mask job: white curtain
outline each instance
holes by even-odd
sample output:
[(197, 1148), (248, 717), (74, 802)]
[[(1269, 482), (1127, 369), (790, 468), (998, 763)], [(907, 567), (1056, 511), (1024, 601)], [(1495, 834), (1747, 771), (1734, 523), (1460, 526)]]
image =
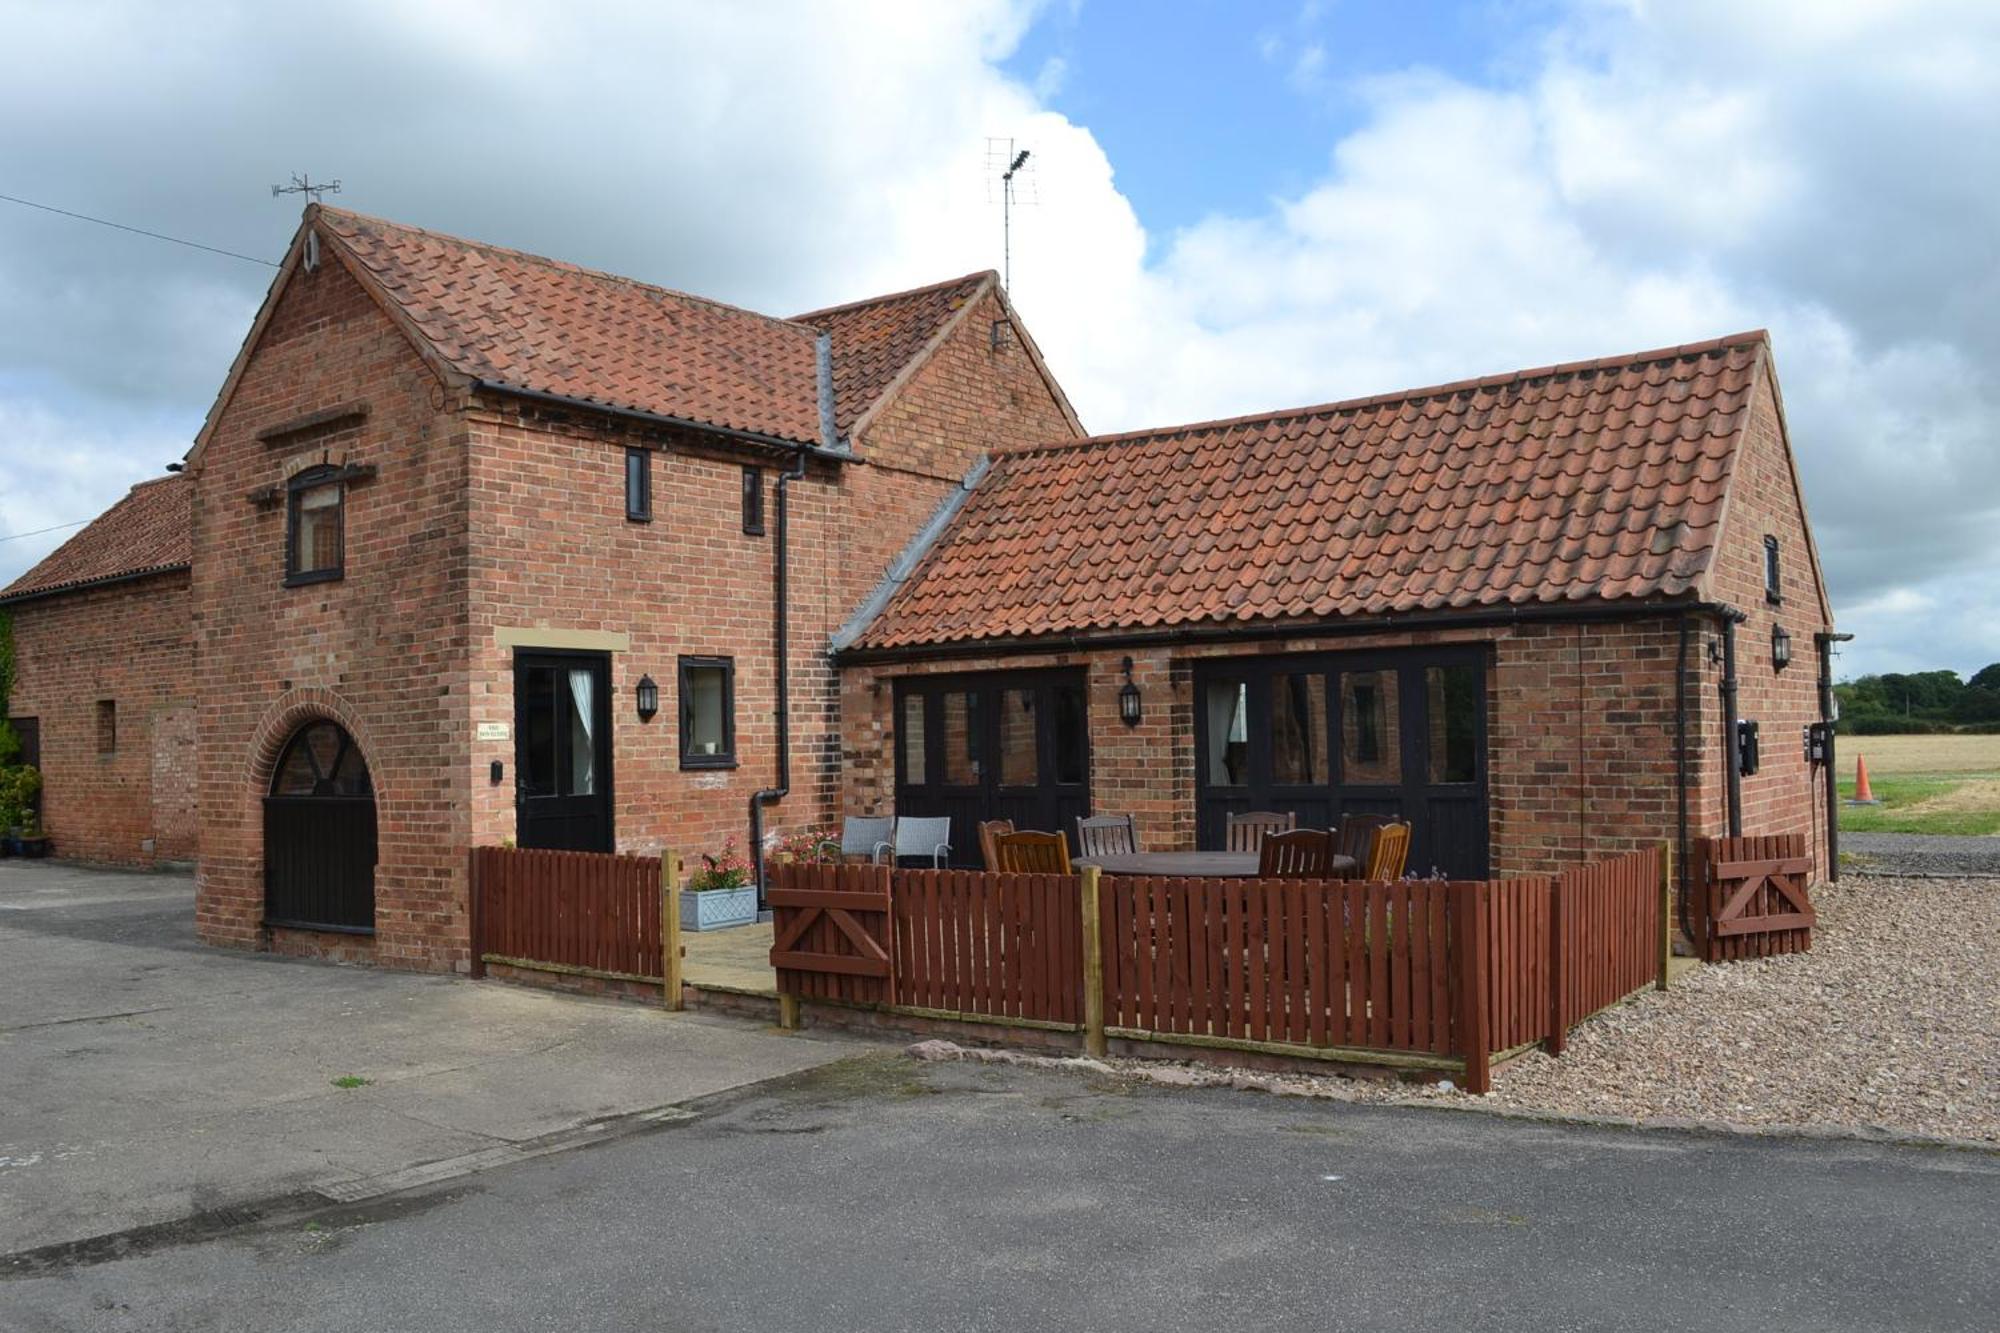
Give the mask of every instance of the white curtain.
[(1240, 778), (1236, 771), (1247, 739), (1246, 698), (1247, 686), (1240, 682), (1216, 682), (1209, 685), (1206, 703), (1208, 717), (1209, 785), (1240, 785)]
[(573, 703), (570, 745), (570, 794), (583, 795), (594, 794), (594, 676), (589, 669), (571, 669), (568, 674)]

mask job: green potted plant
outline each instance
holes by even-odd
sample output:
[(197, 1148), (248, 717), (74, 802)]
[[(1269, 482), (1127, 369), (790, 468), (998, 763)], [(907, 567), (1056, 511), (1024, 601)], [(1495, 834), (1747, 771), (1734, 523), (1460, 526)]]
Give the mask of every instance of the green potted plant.
[(21, 834), (14, 842), (14, 853), (28, 859), (40, 859), (48, 854), (50, 843), (36, 816), (30, 813), (22, 825)]
[(700, 867), (691, 874), (680, 894), (680, 909), (683, 928), (695, 931), (706, 931), (754, 923), (757, 918), (757, 892), (751, 876), (751, 866), (733, 837), (726, 840), (719, 855), (702, 854)]

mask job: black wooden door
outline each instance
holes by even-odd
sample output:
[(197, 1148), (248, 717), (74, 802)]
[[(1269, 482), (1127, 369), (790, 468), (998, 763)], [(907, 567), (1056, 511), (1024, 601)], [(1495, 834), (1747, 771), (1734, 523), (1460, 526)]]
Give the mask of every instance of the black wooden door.
[(1201, 664), (1196, 674), (1197, 839), (1203, 849), (1225, 846), (1227, 816), (1259, 809), (1293, 813), (1301, 827), (1332, 828), (1348, 813), (1368, 813), (1406, 819), (1413, 825), (1408, 871), (1425, 875), (1436, 869), (1456, 878), (1482, 878), (1488, 871), (1485, 663), (1481, 649), (1457, 648), (1258, 659), (1224, 658)]
[(518, 652), (515, 659), (517, 839), (521, 847), (610, 852), (614, 850), (611, 741), (608, 656), (601, 653)]
[(1074, 842), (1075, 820), (1090, 813), (1087, 695), (1082, 671), (1058, 670), (904, 679), (897, 682), (896, 814), (903, 816), (952, 818), (952, 864), (979, 866), (978, 823), (992, 819), (1010, 819), (1017, 828), (1064, 832)]
[(300, 729), (283, 750), (264, 807), (265, 924), (350, 933), (374, 932), (374, 875), (377, 858), (376, 814), (370, 775), (363, 755), (344, 730), (332, 722), (313, 722)]

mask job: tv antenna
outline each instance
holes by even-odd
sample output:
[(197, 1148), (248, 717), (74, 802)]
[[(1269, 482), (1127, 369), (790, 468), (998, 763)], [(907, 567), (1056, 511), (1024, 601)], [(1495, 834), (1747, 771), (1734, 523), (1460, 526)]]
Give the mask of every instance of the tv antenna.
[(271, 195), (275, 198), (285, 194), (302, 194), (308, 197), (311, 202), (320, 202), (320, 197), (325, 193), (339, 193), (341, 189), (341, 182), (338, 178), (329, 182), (313, 183), (309, 176), (295, 173), (290, 176), (291, 183), (287, 185), (271, 185)]
[[(1035, 178), (1029, 171), (1030, 150), (1016, 147), (1016, 141), (1011, 138), (988, 138), (987, 153), (990, 183), (997, 183), (998, 200), (1003, 211), (1003, 284), (1011, 290), (1011, 209), (1017, 204), (1034, 204), (1039, 202)], [(989, 191), (989, 202), (994, 202)]]

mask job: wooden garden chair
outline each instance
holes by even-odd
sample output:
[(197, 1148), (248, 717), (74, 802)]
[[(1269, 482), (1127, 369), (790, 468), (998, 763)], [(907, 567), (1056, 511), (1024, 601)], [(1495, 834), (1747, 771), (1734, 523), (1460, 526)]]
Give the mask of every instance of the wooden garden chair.
[(978, 826), (979, 840), (984, 868), (990, 872), (999, 870), (995, 840), (1000, 835), (1015, 832), (1014, 822), (1008, 819), (982, 821)]
[(1352, 813), (1343, 817), (1340, 824), (1338, 853), (1353, 859), (1358, 870), (1366, 870), (1372, 858), (1375, 833), (1384, 826), (1396, 822), (1391, 816), (1375, 814)]
[(1256, 853), (1267, 834), (1290, 831), (1296, 828), (1296, 815), (1288, 813), (1266, 812), (1249, 812), (1229, 815), (1226, 822), (1226, 850)]
[(1272, 832), (1265, 835), (1259, 848), (1259, 877), (1264, 878), (1289, 878), (1322, 879), (1330, 876), (1334, 842), (1333, 835), (1329, 832), (1308, 829)]
[(1073, 873), (1068, 843), (1063, 834), (1031, 831), (1018, 831), (996, 835), (995, 840), (997, 870), (1012, 873), (1049, 873), (1067, 875)]
[(1126, 814), (1078, 818), (1076, 822), (1080, 855), (1087, 859), (1105, 856), (1131, 855), (1137, 852), (1135, 825), (1133, 816)]
[(1411, 826), (1407, 823), (1391, 822), (1376, 830), (1372, 853), (1367, 865), (1366, 879), (1371, 882), (1400, 880), (1405, 872), (1411, 836)]

